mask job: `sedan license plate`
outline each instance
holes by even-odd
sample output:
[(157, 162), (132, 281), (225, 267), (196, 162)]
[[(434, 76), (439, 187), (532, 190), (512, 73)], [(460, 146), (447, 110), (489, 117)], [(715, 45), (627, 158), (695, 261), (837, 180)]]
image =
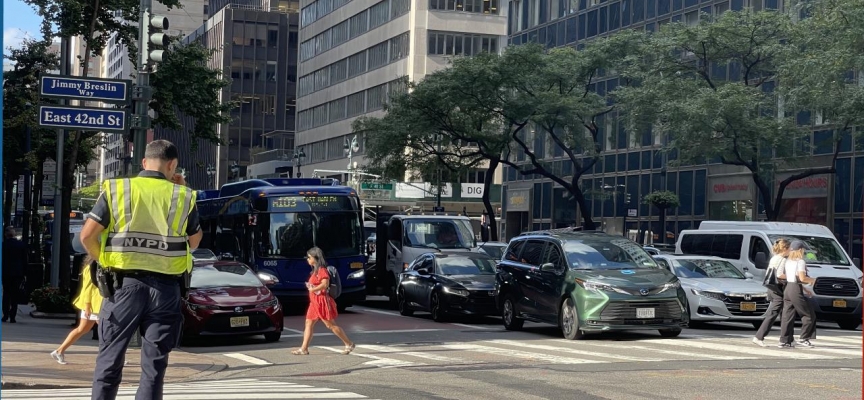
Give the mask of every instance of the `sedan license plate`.
[(743, 311), (755, 311), (757, 310), (755, 302), (741, 302), (740, 305), (740, 310)]
[(846, 308), (847, 305), (846, 300), (838, 299), (837, 300), (833, 300), (833, 307), (838, 308)]
[(637, 318), (654, 318), (655, 316), (655, 309), (653, 308), (637, 308), (636, 310), (636, 314)]
[(231, 328), (242, 327), (248, 327), (249, 325), (249, 318), (248, 316), (245, 316), (241, 317), (231, 317), (230, 320), (230, 326)]

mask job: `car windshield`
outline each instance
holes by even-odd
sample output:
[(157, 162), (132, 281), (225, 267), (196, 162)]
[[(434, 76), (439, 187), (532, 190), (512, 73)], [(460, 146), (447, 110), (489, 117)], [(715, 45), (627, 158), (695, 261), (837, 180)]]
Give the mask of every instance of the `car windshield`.
[(471, 227), (469, 221), (463, 220), (433, 219), (427, 220), (411, 219), (413, 220), (406, 220), (404, 226), (405, 235), (404, 240), (405, 245), (409, 247), (414, 247), (444, 249), (469, 249), (473, 247), (474, 243), (474, 235)]
[(304, 258), (308, 250), (315, 246), (319, 247), (327, 257), (360, 255), (363, 248), (363, 232), (357, 212), (335, 212), (317, 213), (306, 212), (302, 213), (263, 213), (258, 215), (255, 241), (257, 254), (262, 257), (271, 258)]
[(227, 287), (259, 287), (264, 286), (260, 279), (247, 266), (240, 264), (228, 264), (226, 265), (215, 265), (195, 267), (192, 272), (190, 287), (198, 289), (206, 288)]
[(438, 259), (438, 264), (442, 275), (494, 275), (496, 271), (496, 266), (494, 260), (485, 258), (475, 257), (442, 257)]
[(501, 259), (503, 255), (503, 252), (507, 245), (500, 245), (486, 244), (479, 246), (481, 250), (491, 257), (495, 259)]
[(601, 240), (593, 239), (583, 240), (565, 240), (563, 247), (571, 268), (576, 269), (640, 269), (659, 268), (657, 264), (649, 254), (639, 245), (626, 239)]
[(768, 235), (773, 244), (777, 239), (783, 238), (791, 242), (796, 240), (803, 241), (805, 245), (805, 254), (804, 258), (807, 264), (819, 264), (840, 265), (847, 266), (851, 264), (839, 244), (833, 238), (791, 235)]
[(733, 265), (727, 261), (719, 260), (691, 259), (674, 259), (673, 262), (675, 275), (681, 278), (719, 278), (746, 279), (746, 277)]
[(216, 259), (216, 256), (211, 250), (207, 249), (196, 249), (191, 252), (193, 259)]

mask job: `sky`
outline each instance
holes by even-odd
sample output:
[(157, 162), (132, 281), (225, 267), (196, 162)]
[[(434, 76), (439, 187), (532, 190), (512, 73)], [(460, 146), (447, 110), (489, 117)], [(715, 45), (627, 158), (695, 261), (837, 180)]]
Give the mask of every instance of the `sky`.
[[(9, 47), (17, 48), (25, 38), (33, 38), (37, 39), (41, 38), (40, 28), (41, 20), (34, 9), (30, 6), (22, 1), (18, 0), (3, 0), (3, 53), (7, 55)], [(8, 64), (4, 58), (4, 70)]]

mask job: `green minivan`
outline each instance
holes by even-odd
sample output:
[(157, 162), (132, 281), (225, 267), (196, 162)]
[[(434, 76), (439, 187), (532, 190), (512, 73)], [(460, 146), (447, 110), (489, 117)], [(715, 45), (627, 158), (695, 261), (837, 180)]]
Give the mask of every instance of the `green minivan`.
[(657, 265), (650, 255), (639, 245), (625, 238), (598, 232), (541, 232), (523, 234), (511, 240), (502, 257), (496, 277), (496, 300), (502, 315), (505, 328), (509, 330), (520, 330), (525, 320), (559, 325), (567, 339), (581, 339), (589, 332), (600, 332), (618, 330), (658, 330), (663, 337), (677, 337), (688, 323), (687, 298), (676, 276)]

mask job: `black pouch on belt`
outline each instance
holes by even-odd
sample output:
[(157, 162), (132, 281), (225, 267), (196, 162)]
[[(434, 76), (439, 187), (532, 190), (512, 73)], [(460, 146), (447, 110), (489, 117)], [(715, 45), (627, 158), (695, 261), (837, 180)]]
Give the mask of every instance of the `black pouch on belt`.
[(109, 298), (113, 296), (116, 291), (115, 283), (115, 274), (106, 269), (99, 266), (95, 269), (96, 274), (96, 278), (95, 282), (100, 293), (103, 298)]

